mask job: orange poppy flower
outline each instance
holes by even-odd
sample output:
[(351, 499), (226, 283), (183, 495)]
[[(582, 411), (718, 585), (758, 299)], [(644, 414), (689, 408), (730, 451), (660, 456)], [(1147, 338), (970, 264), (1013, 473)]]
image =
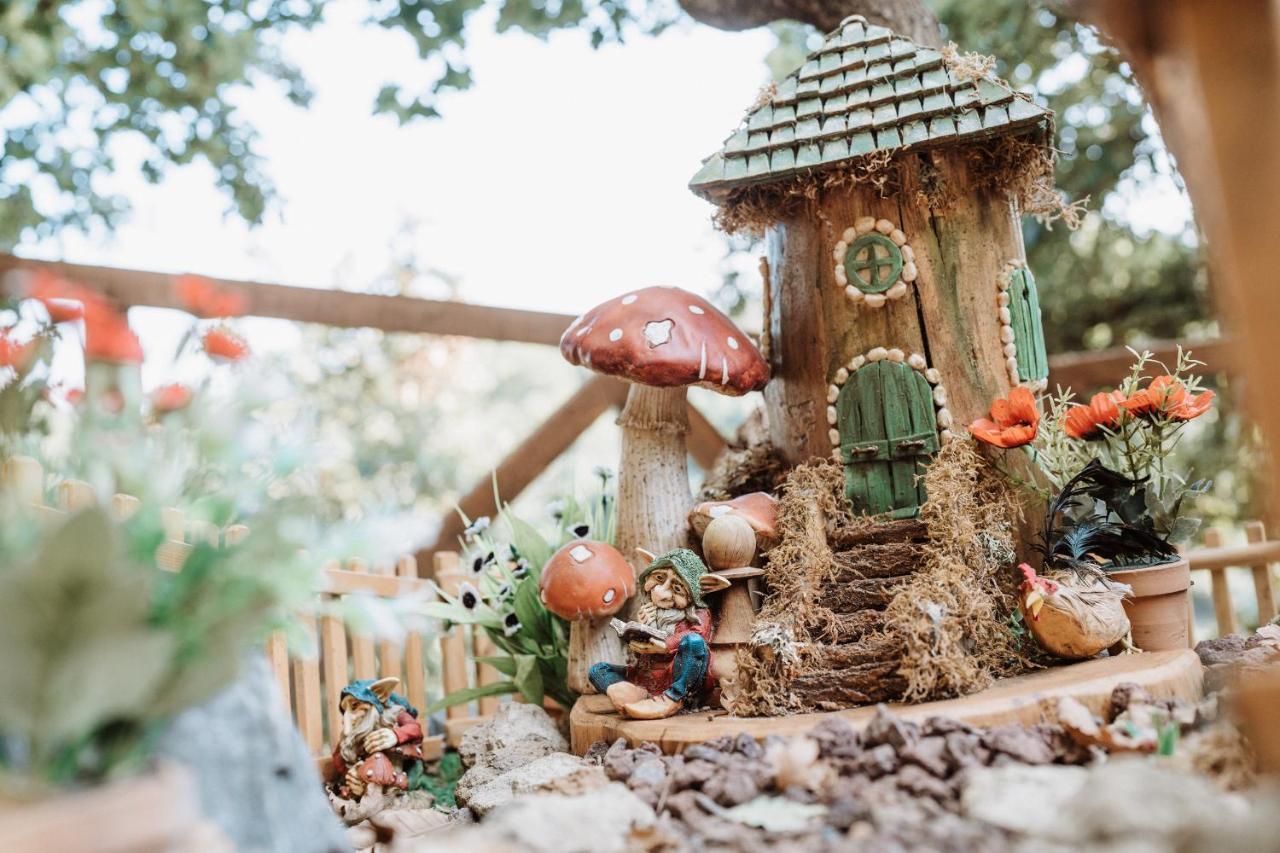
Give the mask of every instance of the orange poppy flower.
[(180, 410), (189, 405), (193, 397), (193, 391), (188, 387), (180, 383), (173, 383), (156, 388), (151, 395), (153, 409), (159, 413), (167, 413)]
[(217, 327), (207, 331), (203, 338), (203, 345), (207, 354), (216, 360), (227, 361), (239, 361), (249, 353), (249, 347), (244, 339), (226, 327)]
[(1179, 406), (1185, 400), (1186, 392), (1184, 385), (1174, 377), (1166, 374), (1152, 379), (1146, 388), (1135, 391), (1130, 397), (1119, 404), (1134, 416), (1146, 416), (1166, 412)]
[(7, 330), (0, 330), (0, 368), (11, 368), (20, 373), (28, 368), (38, 349), (38, 342), (34, 340), (23, 343), (18, 343), (10, 337)]
[(126, 318), (109, 307), (86, 304), (85, 318), (85, 343), (84, 352), (86, 360), (130, 364), (140, 364), (144, 357), (139, 339), (129, 326)]
[(1037, 434), (1040, 414), (1035, 398), (1026, 386), (1018, 386), (1013, 389), (1007, 398), (997, 399), (992, 405), (989, 419), (978, 419), (968, 427), (974, 438), (991, 445), (1007, 449), (1024, 446), (1032, 442)]
[(1087, 405), (1074, 405), (1067, 410), (1064, 422), (1064, 429), (1067, 435), (1073, 438), (1087, 440), (1101, 437), (1104, 433), (1104, 429), (1111, 429), (1118, 423), (1122, 412), (1121, 406), (1125, 400), (1125, 395), (1119, 389), (1110, 392), (1095, 394)]
[(1187, 395), (1174, 407), (1166, 411), (1167, 416), (1176, 421), (1188, 421), (1202, 415), (1211, 408), (1216, 395), (1212, 390), (1207, 390), (1196, 395)]
[(191, 313), (203, 318), (222, 318), (240, 316), (244, 314), (247, 306), (245, 297), (238, 293), (222, 289), (212, 280), (201, 276), (186, 274), (175, 277), (173, 284), (179, 300)]

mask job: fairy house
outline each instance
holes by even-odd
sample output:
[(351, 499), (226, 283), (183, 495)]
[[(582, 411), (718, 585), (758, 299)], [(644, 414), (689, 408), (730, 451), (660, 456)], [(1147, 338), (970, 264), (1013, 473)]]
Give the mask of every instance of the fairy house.
[(964, 424), (986, 414), (991, 402), (1017, 384), (1039, 385), (1048, 375), (1035, 280), (1025, 264), (1019, 216), (1052, 204), (1052, 114), (991, 75), (988, 63), (917, 45), (854, 16), (832, 32), (802, 66), (750, 109), (742, 125), (692, 178), (691, 190), (720, 207), (717, 220), (726, 231), (764, 231), (767, 248), (765, 341), (773, 377), (765, 392), (771, 442), (788, 465), (831, 455), (845, 467), (845, 493), (855, 510), (904, 518), (916, 515), (925, 495), (919, 475), (923, 465)]

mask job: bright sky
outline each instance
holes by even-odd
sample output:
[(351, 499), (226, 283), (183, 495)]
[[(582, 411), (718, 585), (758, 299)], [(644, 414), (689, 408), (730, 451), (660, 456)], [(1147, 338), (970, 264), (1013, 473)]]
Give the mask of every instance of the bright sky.
[(284, 51), (301, 67), (317, 94), (308, 110), (290, 106), (275, 86), (264, 85), (239, 97), (246, 117), (261, 131), (269, 168), (284, 200), (281, 215), (256, 230), (223, 215), (225, 201), (213, 187), (212, 169), (203, 163), (174, 171), (157, 187), (125, 174), (116, 185), (134, 202), (135, 215), (106, 243), (70, 234), (42, 245), (21, 247), (23, 254), (95, 263), (321, 286), (361, 286), (388, 267), (390, 239), (407, 219), (420, 222), (417, 245), (425, 262), (461, 277), (463, 297), (469, 301), (577, 313), (625, 289), (668, 282), (701, 292), (717, 284), (723, 244), (709, 225), (710, 207), (686, 190), (687, 179), (731, 131), (767, 76), (762, 59), (773, 42), (766, 30), (734, 35), (691, 24), (593, 52), (582, 32), (559, 33), (545, 43), (517, 32), (497, 37), (487, 23), (472, 26), (475, 87), (443, 101), (444, 118), (400, 127), (393, 118), (370, 115), (375, 93), (388, 79), (411, 83), (425, 74), (407, 36), (362, 25), (363, 3), (331, 3), (324, 25), (286, 38)]

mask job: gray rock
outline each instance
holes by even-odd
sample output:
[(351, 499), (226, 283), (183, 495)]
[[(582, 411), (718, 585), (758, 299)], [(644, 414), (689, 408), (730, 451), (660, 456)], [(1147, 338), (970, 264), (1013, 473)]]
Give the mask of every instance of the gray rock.
[(551, 793), (522, 795), (493, 811), (478, 825), (434, 832), (415, 840), (414, 853), (455, 853), (459, 851), (527, 851), (531, 853), (619, 853), (628, 849), (633, 830), (647, 828), (655, 822), (654, 811), (620, 783), (610, 782), (597, 789), (578, 795)]
[(492, 718), (467, 730), (459, 743), (459, 754), (465, 767), (487, 766), (503, 772), (528, 764), (550, 753), (568, 751), (569, 745), (554, 723), (542, 708), (530, 704), (510, 702), (502, 705)]
[(195, 779), (203, 812), (223, 830), (238, 851), (304, 852), (349, 850), (343, 829), (330, 807), (313, 759), (287, 713), (274, 678), (263, 655), (253, 655), (240, 679), (210, 700), (178, 715), (161, 739), (158, 754), (185, 766)]
[(608, 781), (603, 770), (598, 766), (588, 765), (576, 756), (566, 753), (552, 753), (523, 766), (515, 768), (492, 778), (480, 785), (464, 789), (460, 784), (454, 795), (459, 803), (463, 803), (478, 817), (483, 818), (495, 809), (512, 801), (517, 795), (542, 791), (578, 792), (604, 786)]

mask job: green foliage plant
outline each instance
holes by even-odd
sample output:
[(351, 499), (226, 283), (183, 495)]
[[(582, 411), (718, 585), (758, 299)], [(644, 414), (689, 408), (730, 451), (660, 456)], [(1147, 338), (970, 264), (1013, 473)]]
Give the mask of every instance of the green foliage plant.
[(550, 509), (555, 526), (546, 534), (513, 512), (510, 505), (504, 505), (495, 524), (487, 517), (469, 521), (463, 540), (463, 565), (469, 576), (455, 595), (440, 591), (441, 600), (424, 605), (425, 615), (444, 620), (446, 624), (469, 624), (484, 630), (501, 654), (475, 657), (476, 662), (494, 667), (506, 679), (453, 692), (428, 708), (429, 712), (489, 696), (519, 693), (528, 702), (541, 705), (546, 697), (568, 710), (578, 697), (567, 685), (568, 623), (545, 608), (540, 599), (539, 582), (542, 569), (557, 549), (573, 539), (590, 538), (612, 544), (615, 530), (615, 499), (610, 488), (613, 473), (597, 467), (600, 490), (595, 496), (583, 502), (571, 495), (555, 500)]

